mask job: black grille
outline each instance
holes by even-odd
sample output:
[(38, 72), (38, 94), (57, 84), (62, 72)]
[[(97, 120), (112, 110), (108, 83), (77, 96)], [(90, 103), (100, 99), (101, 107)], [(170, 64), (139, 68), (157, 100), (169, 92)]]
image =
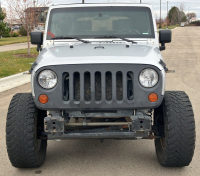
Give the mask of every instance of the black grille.
[(133, 82), (134, 77), (133, 72), (114, 71), (113, 73), (112, 71), (102, 72), (99, 71), (95, 72), (90, 71), (80, 72), (77, 71), (72, 73), (66, 72), (63, 75), (64, 84), (63, 82), (63, 100), (66, 101), (72, 101), (76, 102), (81, 101), (99, 101), (103, 100), (110, 101), (115, 100), (119, 101), (126, 100), (132, 100), (134, 99), (133, 88)]
[[(160, 105), (163, 100), (162, 91), (163, 86), (163, 82), (161, 72), (157, 67), (151, 65), (135, 64), (69, 64), (65, 65), (61, 64), (62, 65), (56, 65), (44, 67), (40, 68), (36, 73), (35, 78), (37, 78), (42, 70), (50, 69), (56, 73), (58, 78), (58, 82), (56, 86), (52, 89), (48, 90), (42, 88), (38, 83), (37, 79), (34, 79), (35, 93), (34, 101), (37, 106), (41, 109), (52, 110), (83, 111), (102, 111), (129, 110), (145, 108), (146, 109), (152, 109), (156, 108)], [(157, 85), (151, 88), (145, 88), (141, 86), (139, 82), (138, 77), (142, 70), (147, 68), (151, 68), (156, 70), (159, 76), (159, 81)], [(48, 103), (44, 105), (38, 102), (38, 97), (42, 94), (46, 94), (49, 98)], [(153, 92), (157, 93), (159, 100), (155, 103), (151, 103), (148, 99), (149, 94)]]

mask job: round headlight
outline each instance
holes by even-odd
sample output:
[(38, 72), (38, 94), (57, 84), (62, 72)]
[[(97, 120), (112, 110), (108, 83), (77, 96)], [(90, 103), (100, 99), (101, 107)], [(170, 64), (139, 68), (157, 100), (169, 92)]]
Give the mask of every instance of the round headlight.
[(57, 75), (51, 70), (45, 70), (41, 72), (38, 77), (38, 81), (41, 87), (45, 88), (46, 89), (50, 89), (56, 86), (57, 82)]
[(158, 75), (156, 71), (152, 69), (144, 69), (140, 74), (139, 79), (140, 83), (143, 87), (150, 88), (155, 86), (158, 82)]

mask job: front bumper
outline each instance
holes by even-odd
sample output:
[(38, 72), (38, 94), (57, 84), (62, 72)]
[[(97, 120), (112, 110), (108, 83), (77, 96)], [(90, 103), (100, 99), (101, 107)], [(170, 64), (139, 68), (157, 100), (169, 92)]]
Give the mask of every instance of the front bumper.
[(136, 133), (131, 131), (125, 131), (121, 132), (119, 131), (105, 132), (107, 131), (101, 132), (91, 132), (87, 131), (89, 132), (73, 132), (62, 134), (53, 134), (43, 133), (38, 136), (39, 139), (54, 140), (74, 139), (114, 139), (123, 140), (128, 139), (126, 140), (143, 139), (151, 139), (160, 138), (147, 133), (139, 134)]
[[(153, 109), (159, 106), (162, 102), (163, 98), (162, 94), (163, 86), (163, 76), (160, 70), (156, 67), (151, 65), (133, 64), (89, 64), (85, 65), (83, 64), (81, 65), (68, 65), (50, 66), (41, 68), (36, 72), (33, 81), (32, 79), (34, 90), (34, 101), (37, 107), (41, 109), (48, 110), (118, 110), (141, 109)], [(152, 68), (156, 70), (159, 76), (159, 81), (157, 85), (152, 88), (145, 88), (140, 85), (138, 78), (141, 71), (147, 68)], [(45, 69), (53, 70), (57, 74), (58, 78), (58, 82), (56, 86), (52, 89), (48, 90), (42, 88), (38, 83), (37, 79), (40, 72)], [(45, 94), (49, 97), (49, 101), (45, 104), (41, 104), (38, 100), (38, 98), (41, 94)], [(149, 93), (156, 93), (158, 96), (158, 102), (153, 103), (148, 100)], [(121, 72), (122, 85), (121, 89), (119, 89), (117, 74), (117, 73)], [(90, 85), (86, 88), (85, 83), (86, 80), (85, 73), (89, 73), (90, 77), (89, 78)], [(97, 84), (95, 81), (96, 78), (95, 75), (97, 72), (101, 74), (100, 80), (101, 84)], [(75, 82), (75, 75), (77, 72), (79, 75), (79, 82), (77, 85)], [(111, 75), (110, 77), (111, 83), (107, 83), (107, 72)], [(77, 92), (76, 88), (78, 84), (79, 90), (79, 98), (76, 97)], [(101, 94), (97, 99), (96, 92), (100, 90)], [(88, 92), (90, 94), (89, 98), (84, 95)], [(133, 95), (129, 96), (130, 87)], [(110, 84), (111, 88), (107, 89), (107, 84)], [(118, 96), (118, 92), (121, 92), (121, 96)], [(68, 92), (68, 96), (66, 96), (66, 92)], [(100, 86), (100, 89), (95, 87)], [(66, 84), (66, 78), (68, 81)]]

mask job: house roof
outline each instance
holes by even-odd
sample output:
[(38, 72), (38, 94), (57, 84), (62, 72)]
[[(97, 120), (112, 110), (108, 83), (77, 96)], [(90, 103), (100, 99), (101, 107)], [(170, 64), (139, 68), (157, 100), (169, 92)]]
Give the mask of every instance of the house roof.
[(42, 12), (48, 10), (50, 8), (48, 7), (30, 7), (25, 10), (28, 11), (26, 10), (30, 11), (38, 11)]

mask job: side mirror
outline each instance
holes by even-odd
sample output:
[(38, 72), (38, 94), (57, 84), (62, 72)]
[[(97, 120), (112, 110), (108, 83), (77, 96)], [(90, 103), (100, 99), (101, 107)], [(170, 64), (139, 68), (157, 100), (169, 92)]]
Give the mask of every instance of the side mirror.
[(159, 33), (159, 43), (161, 43), (160, 49), (161, 51), (166, 49), (165, 44), (166, 43), (170, 43), (172, 38), (172, 34), (171, 30), (160, 30)]
[(37, 50), (38, 52), (42, 50), (41, 46), (43, 43), (43, 33), (39, 31), (35, 32), (31, 32), (31, 44), (36, 45), (37, 45)]

